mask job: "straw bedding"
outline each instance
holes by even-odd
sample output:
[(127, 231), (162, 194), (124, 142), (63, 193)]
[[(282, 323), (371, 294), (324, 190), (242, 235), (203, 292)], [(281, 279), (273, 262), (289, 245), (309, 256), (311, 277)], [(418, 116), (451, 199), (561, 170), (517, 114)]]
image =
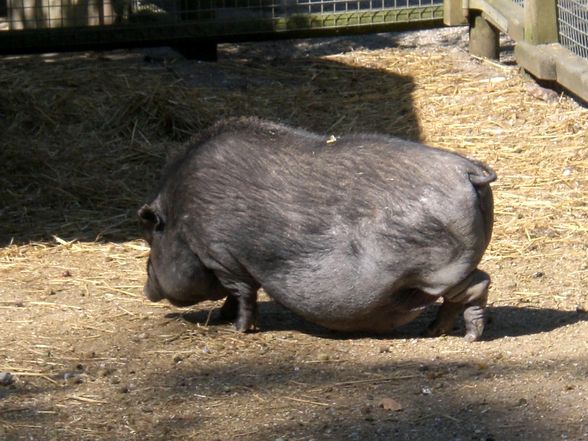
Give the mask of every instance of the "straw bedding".
[[(513, 66), (496, 67), (467, 59), (455, 49), (431, 46), (415, 50), (399, 48), (355, 51), (312, 58), (288, 58), (273, 47), (260, 61), (252, 44), (236, 55), (230, 53), (215, 66), (162, 59), (159, 64), (141, 63), (141, 54), (127, 54), (33, 57), (4, 61), (0, 85), (0, 107), (3, 138), (1, 156), (2, 211), (4, 222), (2, 243), (51, 240), (54, 235), (70, 240), (83, 240), (89, 247), (94, 240), (134, 238), (137, 233), (134, 211), (154, 187), (165, 158), (193, 133), (226, 115), (256, 115), (335, 135), (352, 131), (379, 131), (451, 149), (483, 159), (497, 169), (500, 179), (495, 186), (497, 221), (496, 234), (488, 258), (518, 257), (541, 245), (570, 245), (575, 256), (585, 258), (587, 198), (586, 110), (565, 96), (547, 102), (537, 98), (536, 87)], [(185, 72), (196, 73), (195, 79)]]
[[(224, 116), (255, 115), (334, 135), (355, 131), (387, 133), (454, 150), (490, 163), (500, 178), (495, 184), (496, 220), (494, 238), (481, 266), (493, 275), (492, 306), (526, 306), (582, 315), (588, 306), (588, 110), (566, 96), (540, 88), (513, 64), (497, 64), (469, 58), (459, 40), (435, 39), (406, 45), (394, 35), (361, 40), (302, 42), (286, 42), (221, 46), (218, 64), (181, 60), (167, 50), (145, 59), (142, 51), (0, 58), (0, 216), (3, 224), (0, 233), (0, 312), (10, 319), (0, 324), (0, 371), (12, 371), (27, 405), (22, 408), (7, 391), (0, 405), (0, 437), (36, 433), (59, 439), (172, 439), (171, 433), (201, 439), (222, 438), (227, 432), (240, 439), (272, 439), (273, 433), (203, 421), (191, 428), (188, 404), (220, 387), (218, 397), (197, 408), (210, 419), (220, 417), (229, 401), (239, 418), (259, 418), (264, 424), (294, 406), (319, 409), (327, 399), (310, 378), (291, 377), (288, 386), (272, 395), (272, 387), (252, 389), (244, 373), (244, 384), (216, 385), (213, 373), (202, 391), (188, 380), (196, 395), (177, 399), (184, 392), (163, 373), (189, 357), (208, 356), (210, 372), (231, 362), (248, 364), (259, 353), (275, 352), (274, 365), (310, 354), (311, 363), (334, 363), (333, 379), (314, 370), (314, 381), (341, 382), (336, 388), (361, 387), (371, 369), (362, 360), (378, 342), (370, 339), (357, 341), (346, 356), (345, 342), (303, 334), (293, 343), (280, 330), (247, 336), (234, 335), (229, 327), (208, 327), (203, 324), (212, 303), (194, 308), (199, 324), (179, 320), (176, 310), (164, 304), (146, 304), (141, 295), (147, 247), (139, 238), (135, 212), (155, 187), (162, 165), (192, 134)], [(437, 357), (427, 343), (412, 344), (399, 339), (396, 350), (408, 356)], [(120, 420), (114, 392), (130, 407), (138, 399), (143, 405), (134, 420)], [(475, 361), (474, 352), (446, 340), (446, 351)], [(163, 389), (175, 392), (167, 400), (174, 417), (157, 404)], [(409, 408), (402, 417), (419, 419), (423, 430), (438, 430)], [(489, 342), (487, 358), (503, 352), (498, 343)], [(571, 372), (575, 388), (586, 389), (586, 382)], [(516, 424), (504, 428), (505, 440), (516, 432)], [(154, 376), (144, 379), (139, 372), (150, 365)], [(240, 390), (253, 390), (253, 402), (245, 400)], [(323, 417), (305, 413), (305, 425)], [(545, 412), (547, 401), (536, 404), (533, 412)], [(569, 418), (581, 412), (574, 406), (565, 409)], [(277, 400), (284, 406), (275, 415), (271, 404)], [(355, 409), (354, 397), (339, 398)], [(393, 350), (384, 349), (374, 356), (378, 359)], [(461, 426), (474, 427), (464, 415)], [(149, 419), (152, 411), (160, 415), (155, 423)], [(307, 439), (299, 426), (296, 439)], [(287, 313), (275, 312), (279, 323)], [(284, 355), (285, 346), (298, 356)], [(565, 357), (574, 357), (572, 343)], [(94, 417), (109, 415), (110, 423)], [(364, 369), (359, 379), (354, 368)]]

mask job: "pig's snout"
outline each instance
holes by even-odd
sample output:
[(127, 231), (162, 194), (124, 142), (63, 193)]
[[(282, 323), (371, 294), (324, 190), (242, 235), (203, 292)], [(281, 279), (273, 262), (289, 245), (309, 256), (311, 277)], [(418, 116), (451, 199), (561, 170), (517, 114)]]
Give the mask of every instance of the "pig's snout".
[(148, 277), (143, 290), (145, 297), (149, 300), (153, 302), (157, 302), (163, 299), (164, 297), (161, 293), (153, 269), (151, 260), (149, 257), (147, 264), (147, 273)]

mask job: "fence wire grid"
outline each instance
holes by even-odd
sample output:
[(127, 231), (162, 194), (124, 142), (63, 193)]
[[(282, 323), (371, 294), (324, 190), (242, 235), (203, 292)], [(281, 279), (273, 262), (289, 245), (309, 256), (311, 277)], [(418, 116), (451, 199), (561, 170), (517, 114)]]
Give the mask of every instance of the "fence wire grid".
[[(0, 0), (0, 30), (15, 30), (129, 24), (171, 24), (188, 21), (203, 22), (237, 22), (255, 19), (278, 19), (294, 15), (313, 14), (341, 14), (351, 12), (366, 12), (391, 11), (403, 9), (416, 9), (429, 6), (441, 6), (444, 0)], [(410, 18), (418, 21), (418, 14)]]
[(559, 37), (560, 44), (578, 56), (588, 59), (588, 0), (559, 0), (557, 6)]

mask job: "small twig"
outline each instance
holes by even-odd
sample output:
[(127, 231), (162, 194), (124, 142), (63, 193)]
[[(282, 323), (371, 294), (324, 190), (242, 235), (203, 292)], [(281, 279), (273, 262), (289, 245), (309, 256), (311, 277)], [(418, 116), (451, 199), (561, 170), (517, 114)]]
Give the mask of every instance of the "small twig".
[(246, 432), (234, 434), (231, 436), (236, 437), (241, 437), (256, 434), (258, 434), (258, 430), (256, 430), (254, 431)]
[(18, 428), (37, 429), (42, 429), (43, 427), (44, 426), (37, 425), (19, 424), (15, 424), (11, 426), (14, 427)]
[(323, 406), (327, 407), (332, 405), (326, 403), (318, 402), (314, 401), (301, 399), (292, 397), (285, 396), (284, 398), (289, 400), (298, 402), (316, 405)]
[(435, 418), (439, 417), (443, 417), (458, 423), (462, 422), (461, 421), (461, 420), (446, 414), (437, 415), (435, 414), (431, 414), (429, 415), (425, 415), (418, 418), (413, 421), (415, 422), (422, 421), (422, 420)]
[(136, 314), (129, 311), (118, 304), (115, 304), (117, 308), (118, 308), (128, 315), (132, 316), (136, 316)]
[(146, 354), (192, 354), (198, 352), (197, 350), (151, 350), (153, 351), (148, 351), (144, 353)]
[(104, 329), (88, 325), (84, 325), (84, 328), (101, 332), (111, 333), (111, 334), (115, 333), (115, 331), (106, 329)]
[(393, 381), (417, 378), (420, 376), (418, 375), (407, 375), (403, 376), (378, 378), (358, 380), (354, 380), (336, 383), (329, 384), (321, 387), (310, 390), (308, 391), (311, 392), (321, 390), (326, 388), (335, 387), (342, 387), (354, 385), (358, 384), (373, 383), (377, 383)]
[(206, 328), (207, 327), (208, 327), (213, 311), (213, 309), (210, 309), (208, 312), (208, 314), (205, 322), (203, 326)]
[(488, 64), (506, 71), (513, 71), (514, 68), (511, 66), (505, 65), (499, 62), (494, 61), (486, 58), (473, 55), (470, 54), (471, 57), (475, 59), (484, 63)]
[(443, 416), (445, 418), (449, 419), (455, 422), (459, 423), (462, 421), (460, 420), (459, 419), (446, 414), (442, 414), (444, 415), (440, 415)]
[(259, 394), (255, 393), (254, 392), (253, 396), (260, 401), (264, 403), (268, 402), (268, 400), (264, 398), (262, 398)]
[(4, 305), (20, 307), (24, 306), (23, 302), (19, 300), (13, 300), (9, 301), (0, 301), (0, 304)]
[(101, 281), (102, 284), (105, 285), (108, 290), (110, 290), (114, 291), (118, 293), (124, 294), (134, 298), (140, 297), (140, 295), (124, 290), (119, 288), (113, 287), (106, 282), (105, 281)]
[(97, 400), (92, 398), (80, 396), (73, 395), (66, 398), (77, 401), (95, 404), (106, 404), (109, 402), (101, 400)]
[(79, 310), (85, 309), (84, 308), (72, 305), (63, 304), (59, 303), (46, 302), (42, 301), (34, 301), (27, 304), (31, 305), (40, 306), (45, 306), (58, 308), (63, 307)]
[(52, 379), (45, 374), (41, 373), (31, 372), (26, 372), (10, 370), (11, 374), (15, 376), (16, 377), (36, 377), (41, 378), (54, 384), (59, 384), (58, 382)]

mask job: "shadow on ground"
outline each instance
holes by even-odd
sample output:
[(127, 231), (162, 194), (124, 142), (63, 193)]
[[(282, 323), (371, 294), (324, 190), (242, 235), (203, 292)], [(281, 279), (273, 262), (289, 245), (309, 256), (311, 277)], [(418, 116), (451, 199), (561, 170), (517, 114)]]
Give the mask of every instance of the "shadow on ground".
[[(77, 397), (94, 417), (67, 425), (68, 415), (46, 402), (0, 411), (4, 441), (38, 439), (82, 439), (71, 434), (88, 432), (95, 440), (132, 439), (160, 441), (175, 439), (219, 441), (229, 439), (242, 439), (254, 441), (274, 441), (278, 439), (363, 440), (367, 441), (402, 440), (473, 440), (478, 441), (532, 439), (544, 441), (556, 439), (580, 439), (583, 428), (580, 422), (561, 423), (565, 411), (557, 409), (543, 415), (540, 401), (534, 404), (532, 394), (515, 401), (503, 387), (509, 380), (537, 373), (543, 366), (498, 360), (485, 368), (461, 355), (456, 362), (406, 357), (399, 359), (392, 352), (386, 359), (350, 361), (340, 364), (335, 360), (317, 363), (309, 354), (300, 356), (292, 345), (292, 354), (279, 359), (246, 352), (221, 360), (198, 358), (181, 361), (166, 372), (151, 371), (148, 363), (135, 375), (133, 387), (123, 394), (118, 391), (98, 397), (81, 395), (74, 387), (68, 386), (70, 397)], [(582, 360), (565, 360), (565, 367), (558, 374), (582, 378)], [(114, 417), (108, 421), (96, 420), (97, 402)], [(223, 419), (223, 431), (215, 430), (215, 422)]]
[(135, 212), (153, 193), (166, 157), (197, 131), (226, 116), (258, 116), (325, 133), (337, 135), (351, 131), (381, 132), (416, 140), (421, 136), (412, 101), (414, 83), (411, 77), (361, 66), (353, 66), (307, 54), (303, 47), (292, 55), (282, 49), (278, 57), (271, 46), (249, 46), (247, 50), (226, 51), (218, 63), (203, 63), (180, 59), (158, 63), (146, 62), (142, 52), (68, 55), (61, 57), (28, 57), (0, 59), (0, 130), (3, 134), (0, 152), (0, 204), (3, 227), (0, 233), (0, 245), (27, 243), (31, 241), (53, 241), (53, 235), (62, 239), (123, 241), (139, 237)]
[[(561, 327), (588, 320), (588, 313), (577, 311), (564, 311), (546, 308), (545, 309), (509, 306), (488, 307), (486, 313), (487, 323), (482, 340), (489, 341), (509, 337), (518, 337), (552, 331)], [(393, 338), (420, 338), (422, 332), (435, 317), (438, 305), (433, 305), (414, 321), (385, 335), (363, 334), (351, 334), (332, 331), (304, 320), (280, 305), (274, 301), (259, 302), (259, 311), (258, 326), (261, 331), (295, 331), (331, 339), (344, 339), (365, 337), (386, 339)], [(180, 319), (193, 324), (203, 324), (208, 322), (213, 326), (224, 322), (219, 317), (218, 311), (214, 311), (209, 318), (209, 311), (188, 311), (168, 314), (166, 318), (175, 320)], [(463, 335), (461, 320), (457, 320), (453, 335)]]

